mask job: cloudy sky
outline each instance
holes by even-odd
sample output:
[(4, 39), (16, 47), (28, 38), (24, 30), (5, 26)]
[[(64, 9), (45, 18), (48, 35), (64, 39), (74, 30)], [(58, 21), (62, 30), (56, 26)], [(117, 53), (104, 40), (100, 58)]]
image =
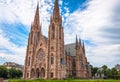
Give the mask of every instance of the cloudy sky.
[[(61, 14), (63, 18), (63, 23), (65, 40), (65, 44), (74, 43), (76, 34), (80, 37), (85, 41), (86, 50), (86, 54), (89, 62), (94, 66), (98, 66), (107, 65), (110, 67), (112, 67), (117, 64), (120, 64), (120, 0), (70, 0), (59, 0), (59, 5)], [(30, 31), (30, 26), (33, 21), (37, 3), (37, 0), (0, 0), (0, 64), (2, 64), (7, 61), (14, 62), (21, 64), (24, 64), (24, 62), (26, 50), (28, 35)], [(54, 0), (39, 0), (40, 10), (40, 17), (42, 25), (42, 33), (46, 36), (48, 36), (48, 30), (50, 15), (52, 14), (53, 10)]]

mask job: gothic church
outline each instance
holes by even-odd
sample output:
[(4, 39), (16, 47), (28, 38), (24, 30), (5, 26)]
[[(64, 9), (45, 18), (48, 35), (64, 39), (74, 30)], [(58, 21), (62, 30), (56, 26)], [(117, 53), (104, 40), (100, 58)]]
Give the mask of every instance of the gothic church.
[(39, 6), (37, 3), (37, 7), (33, 23), (31, 25), (31, 30), (29, 34), (28, 43), (26, 53), (24, 69), (23, 78), (26, 79), (33, 79), (37, 78), (50, 79), (62, 79), (70, 77), (81, 78), (86, 79), (91, 78), (91, 68), (89, 63), (87, 60), (85, 53), (85, 47), (83, 41), (82, 43), (80, 39), (79, 42), (76, 35), (76, 42), (72, 44), (64, 45), (64, 34), (62, 24), (62, 18), (60, 15), (58, 0), (55, 0), (53, 15), (51, 15), (50, 20), (50, 22), (48, 34), (48, 38), (43, 35), (41, 31), (42, 26), (41, 26), (39, 18)]

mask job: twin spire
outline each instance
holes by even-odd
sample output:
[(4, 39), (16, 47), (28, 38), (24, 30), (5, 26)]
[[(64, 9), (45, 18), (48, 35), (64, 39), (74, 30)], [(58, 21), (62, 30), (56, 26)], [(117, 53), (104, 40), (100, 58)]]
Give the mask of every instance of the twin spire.
[[(37, 7), (34, 20), (34, 24), (36, 28), (39, 28), (40, 26), (39, 21), (40, 23), (39, 18), (39, 1), (37, 4)], [(60, 16), (59, 8), (58, 1), (59, 0), (55, 0), (55, 2), (53, 14), (53, 18), (59, 18)], [(78, 41), (77, 34), (76, 37), (76, 43), (75, 47), (76, 49), (80, 48), (81, 45), (82, 47), (81, 43), (82, 45), (81, 40), (80, 38), (78, 43)], [(83, 41), (83, 50), (85, 48), (84, 43)], [(41, 27), (40, 30), (41, 32)]]
[[(58, 18), (60, 15), (59, 9), (58, 0), (55, 0), (54, 8), (53, 15), (54, 18)], [(39, 21), (39, 1), (37, 4), (37, 7), (35, 15), (34, 21), (37, 20), (35, 21)]]
[[(39, 2), (37, 2), (37, 7), (34, 19), (33, 25), (35, 25), (35, 28), (39, 28), (40, 27), (40, 23), (38, 22), (40, 22), (39, 17)], [(60, 16), (59, 8), (58, 1), (59, 0), (55, 0), (54, 9), (53, 14), (53, 18), (59, 18)], [(41, 31), (41, 28), (40, 29)]]

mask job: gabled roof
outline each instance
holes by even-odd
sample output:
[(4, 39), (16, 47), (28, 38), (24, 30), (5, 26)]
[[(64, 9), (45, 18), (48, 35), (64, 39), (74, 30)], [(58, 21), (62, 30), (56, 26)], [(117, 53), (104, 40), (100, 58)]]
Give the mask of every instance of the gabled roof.
[[(67, 44), (64, 46), (66, 51), (68, 55), (75, 56), (76, 55), (75, 44), (76, 43), (70, 43), (72, 44)], [(70, 53), (70, 54), (69, 55), (69, 53)]]

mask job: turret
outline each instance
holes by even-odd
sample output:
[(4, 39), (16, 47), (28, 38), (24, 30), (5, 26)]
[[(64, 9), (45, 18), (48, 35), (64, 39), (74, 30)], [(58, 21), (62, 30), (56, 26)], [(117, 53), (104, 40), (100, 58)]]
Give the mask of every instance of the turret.
[(81, 38), (79, 38), (79, 44), (80, 48), (82, 43), (81, 42)]
[(76, 34), (76, 40), (75, 49), (78, 50), (79, 48), (79, 44), (78, 39)]

